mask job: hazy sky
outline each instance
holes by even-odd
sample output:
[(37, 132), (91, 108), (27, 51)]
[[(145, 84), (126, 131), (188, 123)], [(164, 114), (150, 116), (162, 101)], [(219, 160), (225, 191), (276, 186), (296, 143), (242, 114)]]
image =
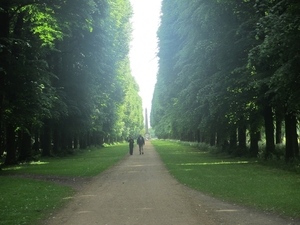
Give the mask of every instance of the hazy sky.
[(158, 28), (159, 24), (160, 10), (161, 4), (161, 0), (130, 0), (133, 7), (133, 12), (134, 14), (132, 18), (133, 31), (130, 54), (130, 61), (132, 74), (137, 82), (140, 88), (139, 94), (143, 101), (143, 109), (147, 108), (149, 117), (151, 108), (151, 104), (153, 93), (154, 88), (156, 81), (156, 76), (158, 68), (158, 61), (156, 57), (157, 50), (157, 41), (156, 32)]

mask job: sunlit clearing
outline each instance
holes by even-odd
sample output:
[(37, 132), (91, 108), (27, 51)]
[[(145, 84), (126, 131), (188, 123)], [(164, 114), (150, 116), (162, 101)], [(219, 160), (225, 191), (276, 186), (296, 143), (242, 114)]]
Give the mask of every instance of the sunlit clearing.
[[(184, 151), (184, 153), (189, 154), (206, 154), (209, 152), (202, 151), (198, 151), (192, 152), (188, 151)], [(166, 154), (174, 154), (172, 155), (178, 154), (182, 154), (182, 151), (170, 151)]]
[(13, 167), (3, 168), (1, 169), (7, 171), (12, 170), (19, 170), (23, 167), (18, 166), (20, 167)]
[[(187, 163), (179, 164), (177, 165), (184, 166), (195, 166), (200, 165), (198, 166), (209, 165), (220, 165), (227, 164), (225, 165), (230, 164), (247, 164), (252, 163), (254, 162), (245, 161), (229, 162), (225, 162), (221, 161), (223, 162), (219, 162), (203, 163)], [(255, 162), (257, 162), (256, 160)]]
[(2, 170), (10, 171), (15, 170), (19, 170), (23, 168), (25, 167), (23, 166), (34, 165), (40, 165), (49, 164), (49, 162), (43, 162), (39, 161), (37, 162), (33, 162), (20, 164), (20, 166), (14, 166), (10, 167), (2, 168)]
[(39, 161), (37, 162), (31, 162), (30, 165), (40, 165), (49, 164), (49, 162), (43, 162)]
[(184, 169), (184, 171), (192, 171), (194, 169)]

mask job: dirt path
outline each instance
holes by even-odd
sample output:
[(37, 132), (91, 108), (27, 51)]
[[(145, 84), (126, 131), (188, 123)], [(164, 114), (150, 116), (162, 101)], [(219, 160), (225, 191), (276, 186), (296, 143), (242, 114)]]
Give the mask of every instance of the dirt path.
[(157, 153), (151, 144), (147, 142), (144, 148), (145, 154), (140, 156), (136, 147), (132, 156), (129, 155), (116, 165), (106, 171), (89, 182), (84, 189), (77, 193), (67, 206), (44, 223), (48, 225), (84, 225), (82, 224), (93, 225), (97, 224), (104, 225), (210, 225), (235, 225), (239, 224), (248, 225), (270, 225), (299, 224), (299, 222), (283, 219), (273, 215), (269, 215), (233, 205), (225, 203), (202, 194), (178, 183), (168, 172)]

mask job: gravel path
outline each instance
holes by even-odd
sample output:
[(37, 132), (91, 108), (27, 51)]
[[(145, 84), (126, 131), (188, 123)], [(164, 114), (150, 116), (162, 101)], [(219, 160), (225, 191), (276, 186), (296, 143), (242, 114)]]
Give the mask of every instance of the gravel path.
[(74, 197), (67, 206), (44, 222), (44, 224), (51, 225), (97, 225), (198, 225), (235, 225), (239, 224), (248, 225), (270, 225), (299, 224), (299, 222), (281, 218), (271, 214), (266, 214), (249, 209), (226, 203), (204, 195), (199, 192), (180, 184), (171, 176), (161, 160), (158, 154), (148, 141), (144, 148), (145, 155), (139, 155), (137, 147), (135, 147), (133, 156), (128, 155), (116, 165), (89, 181)]

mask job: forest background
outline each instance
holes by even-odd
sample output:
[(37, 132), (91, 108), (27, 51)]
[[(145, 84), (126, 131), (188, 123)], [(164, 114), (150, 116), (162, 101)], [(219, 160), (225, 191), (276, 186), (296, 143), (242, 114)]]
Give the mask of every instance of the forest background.
[(84, 149), (88, 146), (123, 141), (130, 135), (138, 135), (144, 128), (143, 119), (142, 100), (138, 94), (139, 88), (131, 74), (128, 54), (132, 31), (130, 21), (132, 10), (129, 0), (74, 0), (70, 1), (62, 0), (55, 1), (49, 0), (23, 0), (19, 1), (3, 0), (0, 4), (0, 140), (0, 155), (5, 154), (5, 164), (12, 164), (33, 159), (39, 155), (45, 156), (62, 155), (78, 148)]
[[(151, 125), (159, 138), (166, 138), (203, 143), (218, 147), (226, 153), (237, 155), (262, 156), (266, 158), (283, 158), (289, 162), (299, 158), (298, 138), (299, 106), (300, 98), (299, 70), (300, 30), (300, 3), (295, 0), (288, 1), (280, 0), (200, 0), (194, 1), (162, 0), (161, 23), (158, 33), (159, 45), (159, 68), (151, 108)], [(139, 134), (143, 129), (143, 117), (142, 100), (138, 94), (139, 88), (131, 73), (128, 55), (130, 39), (132, 31), (130, 21), (132, 10), (129, 0), (90, 0), (84, 1), (70, 0), (2, 0), (0, 7), (0, 154), (5, 153), (5, 165), (33, 159), (37, 155), (47, 156), (64, 154), (74, 149), (125, 140), (127, 136)], [(265, 143), (264, 152), (259, 152), (259, 143)], [(284, 152), (278, 152), (276, 146), (285, 145)]]
[(195, 1), (163, 0), (162, 4), (161, 23), (158, 33), (159, 45), (159, 69), (152, 102), (151, 119), (151, 125), (159, 138), (179, 139), (185, 141), (204, 143), (212, 146), (216, 146), (223, 152), (237, 156), (246, 155), (252, 157), (259, 156), (264, 159), (282, 159), (288, 162), (297, 162), (299, 157), (298, 136), (299, 132), (300, 84), (299, 78), (300, 72), (300, 1), (268, 0), (199, 0)]

